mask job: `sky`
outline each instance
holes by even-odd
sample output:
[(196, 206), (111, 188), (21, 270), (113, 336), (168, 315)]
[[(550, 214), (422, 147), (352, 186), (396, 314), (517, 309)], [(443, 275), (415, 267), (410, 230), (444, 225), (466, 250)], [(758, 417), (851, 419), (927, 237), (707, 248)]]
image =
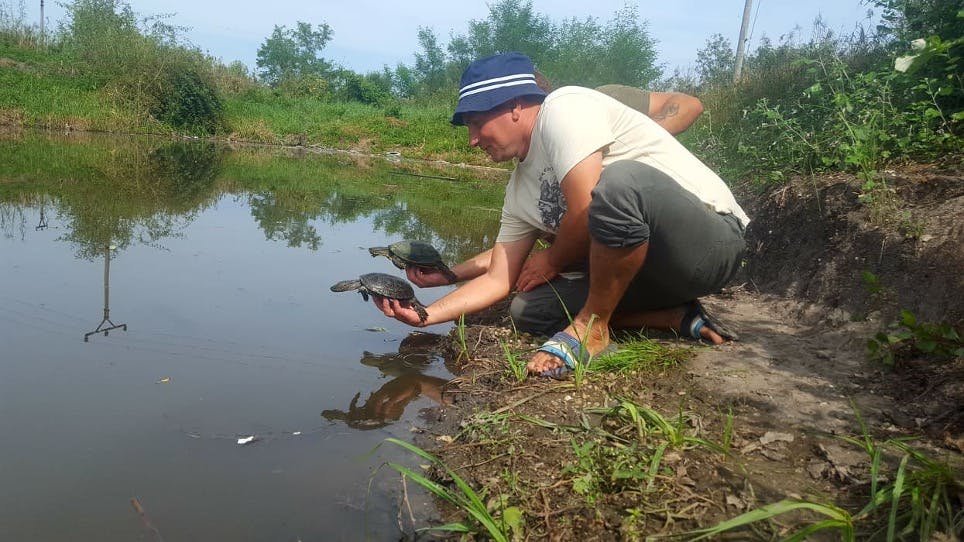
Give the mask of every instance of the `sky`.
[[(359, 73), (379, 71), (386, 65), (393, 68), (400, 63), (412, 66), (418, 46), (417, 34), (420, 27), (431, 28), (443, 46), (448, 43), (452, 34), (465, 34), (469, 20), (485, 20), (493, 2), (449, 0), (337, 0), (273, 0), (256, 2), (233, 0), (129, 0), (129, 4), (139, 16), (169, 14), (168, 23), (189, 28), (185, 36), (197, 47), (227, 64), (239, 60), (254, 70), (257, 51), (277, 25), (294, 28), (299, 20), (313, 25), (327, 23), (333, 31), (333, 37), (320, 56)], [(677, 0), (673, 2), (642, 0), (532, 0), (533, 10), (558, 24), (567, 19), (592, 17), (603, 25), (628, 3), (637, 6), (640, 17), (647, 21), (650, 34), (657, 42), (657, 63), (662, 64), (667, 77), (677, 68), (685, 72), (693, 68), (698, 51), (712, 35), (720, 33), (736, 48), (746, 0)], [(820, 17), (831, 30), (848, 34), (861, 22), (866, 22), (869, 7), (864, 0), (752, 0), (748, 49), (753, 50), (764, 35), (774, 41), (798, 27), (802, 38), (810, 38), (815, 18)], [(41, 0), (0, 0), (9, 7), (24, 2), (26, 21), (39, 21)], [(58, 1), (48, 0), (44, 3), (47, 28), (56, 27), (65, 14)]]

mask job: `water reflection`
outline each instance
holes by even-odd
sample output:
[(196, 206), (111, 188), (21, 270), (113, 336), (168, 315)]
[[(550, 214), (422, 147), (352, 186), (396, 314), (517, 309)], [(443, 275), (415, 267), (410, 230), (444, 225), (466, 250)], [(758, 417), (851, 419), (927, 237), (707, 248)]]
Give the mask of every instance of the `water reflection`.
[(159, 182), (168, 184), (172, 198), (190, 200), (199, 198), (204, 200), (214, 189), (214, 182), (221, 173), (225, 151), (224, 147), (211, 142), (189, 140), (173, 142), (150, 151), (148, 172), (151, 178)]
[(322, 416), (331, 422), (340, 421), (353, 429), (368, 430), (384, 427), (398, 420), (404, 412), (407, 405), (422, 395), (443, 406), (451, 403), (444, 393), (448, 380), (422, 373), (437, 361), (445, 336), (421, 332), (412, 332), (401, 342), (397, 353), (375, 354), (365, 351), (359, 363), (378, 368), (382, 375), (394, 377), (372, 393), (362, 405), (357, 404), (362, 392), (356, 393), (349, 403), (348, 410), (330, 409), (322, 411)]
[(104, 249), (104, 276), (103, 280), (104, 290), (104, 298), (103, 317), (99, 325), (94, 330), (84, 334), (84, 342), (89, 342), (89, 336), (101, 333), (106, 337), (111, 330), (120, 329), (127, 332), (127, 324), (115, 324), (111, 321), (110, 316), (109, 299), (110, 269), (111, 251), (117, 248), (113, 245), (107, 245)]
[(41, 231), (47, 229), (48, 223), (46, 216), (46, 198), (45, 196), (41, 198), (39, 213), (39, 220), (37, 226), (35, 226), (35, 231)]
[[(357, 460), (389, 436), (409, 438), (408, 423), (419, 424), (416, 406), (445, 401), (445, 379), (451, 377), (438, 356), (438, 339), (384, 320), (368, 304), (332, 295), (326, 287), (339, 279), (374, 271), (395, 272), (388, 260), (372, 258), (365, 248), (407, 238), (426, 239), (441, 250), (446, 261), (458, 261), (489, 245), (497, 227), (501, 190), (471, 181), (455, 182), (389, 174), (398, 164), (376, 160), (358, 165), (348, 156), (290, 155), (273, 148), (238, 149), (203, 143), (87, 137), (80, 145), (36, 134), (0, 141), (0, 363), (0, 433), (11, 445), (0, 448), (3, 488), (0, 497), (0, 540), (129, 540), (144, 536), (129, 510), (132, 495), (142, 499), (168, 540), (354, 540), (364, 522), (375, 540), (398, 540), (393, 499), (368, 487), (373, 462), (406, 460), (382, 448), (370, 462)], [(242, 435), (289, 435), (266, 446), (238, 446)], [(445, 293), (445, 288), (418, 291), (425, 303)], [(72, 503), (53, 517), (48, 512), (64, 502)], [(374, 324), (386, 327), (380, 334), (365, 331)], [(318, 415), (327, 408), (332, 423)]]

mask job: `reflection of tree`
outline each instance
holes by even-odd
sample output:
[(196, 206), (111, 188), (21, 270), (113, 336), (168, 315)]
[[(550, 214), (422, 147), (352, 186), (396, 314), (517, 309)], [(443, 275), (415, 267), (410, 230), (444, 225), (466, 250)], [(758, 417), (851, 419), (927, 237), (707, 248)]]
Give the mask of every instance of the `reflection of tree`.
[(268, 240), (285, 240), (290, 247), (300, 247), (305, 246), (312, 250), (317, 250), (321, 244), (322, 240), (316, 229), (308, 222), (317, 218), (321, 215), (320, 209), (313, 212), (293, 207), (275, 192), (270, 192), (249, 196), (248, 203), (251, 209), (251, 213)]
[(167, 183), (170, 196), (174, 199), (190, 201), (209, 193), (222, 168), (223, 152), (214, 143), (198, 141), (178, 141), (153, 150), (150, 154), (150, 174), (155, 180)]
[(88, 169), (84, 182), (65, 186), (58, 203), (58, 213), (70, 226), (62, 238), (77, 244), (80, 258), (93, 259), (100, 255), (103, 246), (112, 244), (122, 250), (134, 243), (151, 245), (166, 237), (172, 237), (194, 220), (200, 208), (213, 203), (217, 195), (213, 183), (219, 169), (220, 151), (216, 146), (199, 142), (174, 142), (146, 153), (146, 158), (134, 147), (112, 154), (104, 155), (95, 169)]
[[(7, 140), (0, 137), (0, 179), (6, 181), (0, 199), (18, 209), (37, 204), (29, 202), (43, 192), (53, 195), (44, 213), (62, 220), (62, 238), (76, 244), (81, 258), (96, 259), (105, 243), (116, 244), (121, 251), (133, 244), (155, 244), (164, 238), (178, 235), (203, 209), (219, 199), (223, 187), (247, 193), (253, 216), (268, 239), (285, 241), (289, 245), (317, 249), (323, 242), (317, 221), (333, 224), (357, 221), (361, 217), (370, 217), (387, 235), (433, 242), (448, 262), (456, 262), (490, 245), (498, 223), (498, 210), (502, 196), (500, 185), (492, 182), (455, 182), (392, 174), (399, 167), (386, 161), (361, 162), (336, 155), (308, 153), (296, 159), (264, 147), (228, 154), (217, 144), (200, 141), (163, 142), (90, 136), (80, 144), (58, 141), (56, 137), (36, 135)], [(0, 229), (7, 235), (23, 234), (24, 223), (0, 206)]]
[(387, 209), (376, 212), (374, 216), (373, 223), (376, 228), (381, 229), (391, 235), (397, 234), (406, 239), (414, 239), (425, 240), (430, 242), (434, 234), (429, 227), (418, 219), (418, 217), (409, 212), (405, 205), (400, 204), (397, 204)]

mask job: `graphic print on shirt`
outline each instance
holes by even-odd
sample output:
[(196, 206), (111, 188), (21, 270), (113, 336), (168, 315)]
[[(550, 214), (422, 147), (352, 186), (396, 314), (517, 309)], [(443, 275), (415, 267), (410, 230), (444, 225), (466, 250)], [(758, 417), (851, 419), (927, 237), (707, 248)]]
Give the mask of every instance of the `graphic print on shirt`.
[(540, 195), (538, 203), (538, 207), (542, 223), (553, 232), (557, 231), (560, 225), (562, 216), (566, 209), (566, 204), (565, 197), (552, 167), (547, 167), (539, 174), (540, 186)]

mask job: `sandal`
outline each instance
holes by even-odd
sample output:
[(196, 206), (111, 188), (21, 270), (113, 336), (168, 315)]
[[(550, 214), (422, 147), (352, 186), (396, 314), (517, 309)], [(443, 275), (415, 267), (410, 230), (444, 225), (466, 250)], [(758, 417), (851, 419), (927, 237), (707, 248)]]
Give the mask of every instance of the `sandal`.
[(738, 340), (738, 335), (724, 326), (717, 320), (709, 315), (702, 304), (698, 300), (694, 300), (685, 304), (685, 312), (680, 325), (680, 331), (683, 335), (696, 340), (701, 340), (700, 330), (705, 326), (714, 331), (726, 340)]
[(588, 363), (590, 356), (588, 352), (578, 339), (567, 333), (561, 331), (556, 333), (537, 350), (546, 352), (557, 357), (564, 363), (557, 367), (540, 372), (539, 375), (556, 379), (560, 379), (564, 378), (566, 374), (574, 370), (577, 363)]

